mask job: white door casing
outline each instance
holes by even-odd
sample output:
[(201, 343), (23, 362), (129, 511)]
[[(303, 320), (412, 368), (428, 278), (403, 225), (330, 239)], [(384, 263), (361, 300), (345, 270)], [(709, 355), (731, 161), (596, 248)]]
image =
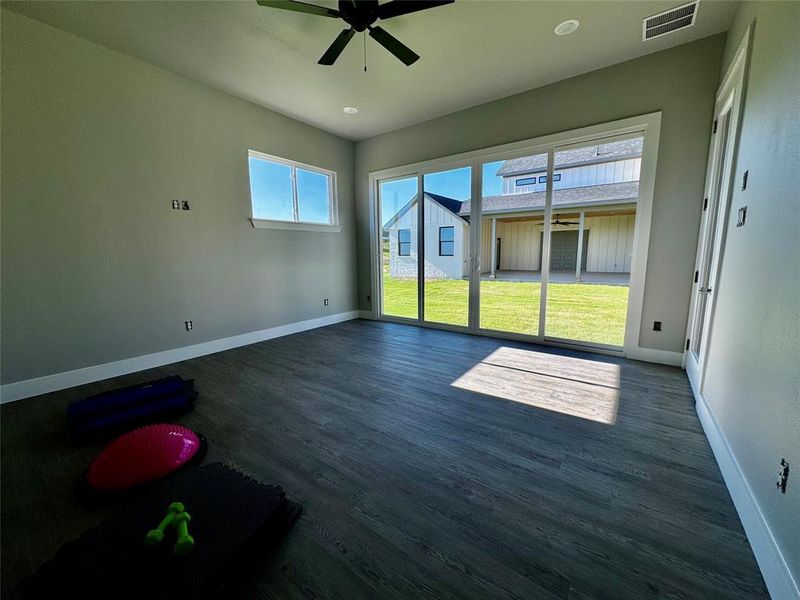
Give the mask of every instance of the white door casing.
[(691, 384), (696, 393), (700, 394), (702, 390), (709, 339), (712, 333), (717, 281), (721, 269), (731, 198), (733, 190), (740, 123), (743, 106), (744, 85), (750, 35), (748, 29), (717, 93), (703, 202), (704, 206), (701, 219), (695, 267), (695, 281), (693, 282), (684, 356), (684, 364)]

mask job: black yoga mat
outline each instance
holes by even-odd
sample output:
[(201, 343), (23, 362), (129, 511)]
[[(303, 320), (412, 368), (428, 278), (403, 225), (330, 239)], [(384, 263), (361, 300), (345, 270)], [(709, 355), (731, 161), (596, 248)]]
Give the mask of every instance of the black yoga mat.
[[(119, 513), (61, 547), (54, 557), (18, 586), (24, 598), (102, 599), (190, 599), (207, 597), (216, 592), (239, 561), (247, 562), (253, 552), (263, 554), (279, 542), (300, 514), (301, 506), (288, 500), (280, 487), (262, 484), (219, 462), (203, 466), (186, 469), (171, 476), (149, 495), (122, 509)], [(171, 527), (158, 549), (144, 548), (143, 540), (148, 530), (155, 528), (166, 513), (170, 502), (181, 501), (192, 517), (188, 530), (196, 542), (191, 554), (180, 557), (171, 554), (176, 532)]]

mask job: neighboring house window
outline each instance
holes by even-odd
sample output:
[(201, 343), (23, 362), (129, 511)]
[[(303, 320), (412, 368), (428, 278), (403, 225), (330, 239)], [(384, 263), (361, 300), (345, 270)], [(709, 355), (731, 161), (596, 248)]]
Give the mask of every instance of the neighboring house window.
[(411, 229), (398, 229), (398, 256), (411, 256)]
[[(561, 180), (561, 174), (554, 174), (553, 179), (554, 182), (557, 182)], [(545, 183), (547, 179), (547, 176), (540, 176), (538, 180), (540, 184), (541, 183)]]
[(454, 226), (439, 227), (439, 256), (454, 256)]
[(536, 177), (529, 177), (531, 178), (517, 179), (515, 182), (515, 186), (519, 187), (528, 185), (532, 185), (536, 184)]
[(338, 220), (336, 194), (336, 172), (272, 156), (249, 150), (249, 167), (253, 226), (269, 227), (284, 224), (338, 227)]

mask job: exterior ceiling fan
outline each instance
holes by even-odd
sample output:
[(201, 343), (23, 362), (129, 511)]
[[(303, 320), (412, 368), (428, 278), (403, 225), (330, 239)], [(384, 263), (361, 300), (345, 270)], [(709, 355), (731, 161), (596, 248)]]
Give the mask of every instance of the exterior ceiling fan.
[(456, 0), (394, 0), (381, 4), (376, 0), (338, 0), (338, 10), (294, 0), (256, 0), (259, 5), (344, 20), (350, 27), (342, 31), (319, 60), (318, 65), (333, 65), (356, 32), (368, 30), (371, 37), (407, 66), (417, 61), (420, 57), (393, 36), (380, 27), (373, 24), (378, 20), (383, 20), (452, 3)]
[(556, 214), (556, 219), (552, 223), (553, 226), (564, 225), (564, 226), (575, 225), (579, 225), (579, 222), (564, 221), (560, 221), (559, 218), (559, 214)]

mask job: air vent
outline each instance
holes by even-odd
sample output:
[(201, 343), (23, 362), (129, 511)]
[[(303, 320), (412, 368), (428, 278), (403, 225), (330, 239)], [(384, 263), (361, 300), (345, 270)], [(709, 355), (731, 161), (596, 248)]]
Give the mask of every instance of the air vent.
[(694, 25), (697, 13), (699, 0), (698, 0), (649, 17), (643, 20), (643, 41), (646, 41)]

